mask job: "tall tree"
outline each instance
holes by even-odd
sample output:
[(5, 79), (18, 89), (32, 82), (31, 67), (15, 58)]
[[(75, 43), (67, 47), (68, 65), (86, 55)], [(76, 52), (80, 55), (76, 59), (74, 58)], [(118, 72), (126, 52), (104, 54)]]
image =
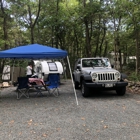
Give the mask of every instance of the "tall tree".
[[(4, 50), (3, 49), (5, 50), (9, 48), (8, 39), (8, 29), (10, 29), (10, 24), (11, 18), (9, 14), (9, 10), (7, 8), (7, 2), (6, 4), (5, 0), (0, 0), (0, 21), (2, 29), (1, 33), (2, 31), (1, 42), (2, 48), (0, 49)], [(4, 65), (5, 65), (5, 60), (0, 60), (0, 73), (2, 73)]]
[(139, 41), (140, 35), (140, 25), (139, 23), (140, 19), (139, 14), (140, 16), (140, 2), (136, 0), (137, 1), (131, 1), (129, 0), (128, 4), (127, 5), (127, 12), (129, 16), (128, 20), (127, 21), (129, 28), (131, 28), (134, 41), (135, 41), (135, 45), (136, 47), (135, 46), (136, 52), (136, 74), (139, 75), (140, 73), (140, 39)]
[(21, 0), (15, 1), (17, 0), (13, 0), (11, 1), (10, 2), (10, 8), (12, 9), (14, 18), (16, 18), (17, 23), (18, 22), (21, 29), (22, 30), (30, 30), (30, 42), (31, 44), (35, 43), (34, 34), (35, 27), (37, 24), (38, 19), (40, 14), (41, 8), (41, 0), (29, 0), (31, 1), (27, 0)]

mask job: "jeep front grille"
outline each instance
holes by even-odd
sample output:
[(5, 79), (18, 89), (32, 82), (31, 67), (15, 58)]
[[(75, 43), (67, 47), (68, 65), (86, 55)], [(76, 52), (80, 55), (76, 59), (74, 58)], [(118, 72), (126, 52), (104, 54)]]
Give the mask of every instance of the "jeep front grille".
[(98, 80), (101, 81), (115, 81), (115, 73), (102, 73), (98, 74)]

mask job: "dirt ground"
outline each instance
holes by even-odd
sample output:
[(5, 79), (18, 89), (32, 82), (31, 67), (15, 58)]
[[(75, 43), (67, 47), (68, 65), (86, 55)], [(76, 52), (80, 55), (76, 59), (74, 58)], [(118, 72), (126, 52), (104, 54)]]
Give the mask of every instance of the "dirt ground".
[(43, 90), (43, 96), (35, 96), (35, 91), (30, 91), (30, 98), (28, 99), (23, 97), (19, 100), (16, 99), (16, 94), (15, 87), (6, 88), (1, 91), (0, 100), (0, 140), (140, 140), (140, 94), (133, 94), (127, 91), (126, 95), (122, 96), (117, 96), (114, 91), (103, 92), (97, 93), (99, 94), (94, 93), (91, 97), (87, 98), (83, 98), (80, 92), (80, 90), (76, 90), (76, 93), (78, 101), (78, 105), (77, 105), (75, 96), (72, 84), (70, 80), (64, 80), (59, 88), (60, 94), (59, 98), (52, 95), (48, 95), (47, 91)]

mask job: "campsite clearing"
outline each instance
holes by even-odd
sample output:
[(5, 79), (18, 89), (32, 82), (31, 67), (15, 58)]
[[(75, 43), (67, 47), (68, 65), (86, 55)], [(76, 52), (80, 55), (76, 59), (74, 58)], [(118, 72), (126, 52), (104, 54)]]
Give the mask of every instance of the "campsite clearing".
[(32, 139), (39, 140), (97, 140), (139, 140), (140, 136), (140, 108), (139, 110), (140, 102), (140, 95), (127, 93), (122, 97), (117, 96), (114, 91), (105, 92), (94, 95), (88, 98), (83, 98), (79, 90), (77, 90), (79, 105), (77, 106), (72, 86), (71, 80), (63, 80), (60, 89), (60, 96), (56, 98), (52, 95), (46, 94), (46, 91), (43, 91), (44, 97), (35, 97), (33, 92), (29, 99), (23, 98), (19, 100), (16, 99), (15, 87), (9, 88), (4, 88), (1, 93), (0, 104), (0, 140), (34, 140)]

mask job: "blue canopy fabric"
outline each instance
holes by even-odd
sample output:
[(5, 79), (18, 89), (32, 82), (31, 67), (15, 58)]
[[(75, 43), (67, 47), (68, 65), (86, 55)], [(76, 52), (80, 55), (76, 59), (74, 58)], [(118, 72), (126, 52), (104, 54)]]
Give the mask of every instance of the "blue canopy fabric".
[(53, 48), (51, 47), (38, 44), (31, 44), (29, 45), (21, 46), (6, 50), (2, 51), (0, 51), (0, 58), (16, 58), (14, 59), (18, 58), (18, 59), (22, 58), (33, 59), (48, 58), (63, 58), (67, 56), (68, 55), (67, 51), (61, 50), (62, 49)]

